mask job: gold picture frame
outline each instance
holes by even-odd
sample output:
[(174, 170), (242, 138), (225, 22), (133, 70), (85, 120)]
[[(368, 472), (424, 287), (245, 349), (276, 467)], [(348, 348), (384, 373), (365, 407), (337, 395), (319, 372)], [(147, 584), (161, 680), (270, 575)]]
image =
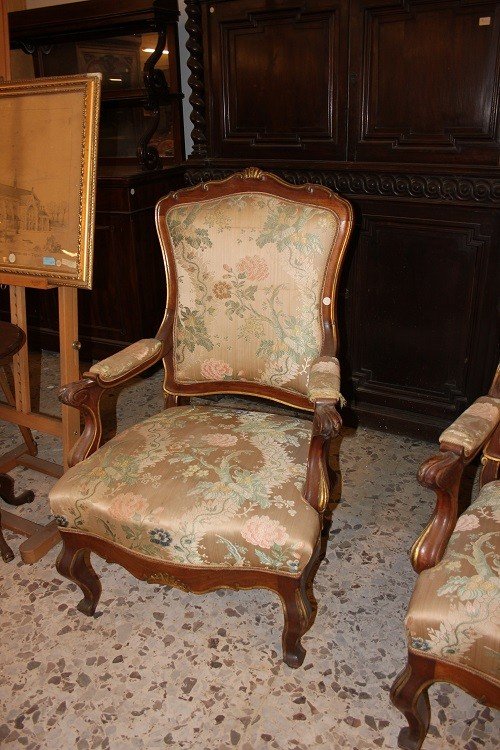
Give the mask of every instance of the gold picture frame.
[(26, 286), (56, 285), (91, 289), (92, 281), (98, 129), (101, 80), (100, 73), (7, 82), (0, 83), (0, 282)]

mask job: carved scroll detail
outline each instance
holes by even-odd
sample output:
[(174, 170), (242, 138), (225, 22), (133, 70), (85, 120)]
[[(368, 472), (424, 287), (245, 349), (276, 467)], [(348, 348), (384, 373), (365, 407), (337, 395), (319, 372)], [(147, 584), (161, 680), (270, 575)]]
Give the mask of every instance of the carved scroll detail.
[[(346, 171), (325, 171), (272, 169), (273, 172), (289, 183), (296, 185), (307, 183), (320, 184), (340, 194), (349, 195), (378, 196), (391, 198), (400, 197), (421, 199), (427, 201), (441, 201), (449, 203), (490, 204), (498, 205), (500, 201), (500, 179), (480, 176), (464, 176), (451, 175)], [(185, 180), (190, 186), (200, 182), (224, 178), (237, 170), (219, 167), (208, 167), (197, 169), (188, 169), (185, 174)]]

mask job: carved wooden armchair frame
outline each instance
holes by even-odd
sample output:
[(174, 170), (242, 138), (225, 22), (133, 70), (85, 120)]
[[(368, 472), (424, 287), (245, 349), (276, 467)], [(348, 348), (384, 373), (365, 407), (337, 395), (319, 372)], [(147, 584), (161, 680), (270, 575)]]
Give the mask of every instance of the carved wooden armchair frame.
[[(165, 316), (155, 339), (145, 341), (139, 353), (133, 344), (125, 368), (115, 367), (116, 357), (123, 361), (122, 352), (91, 368), (79, 382), (67, 385), (60, 393), (61, 402), (80, 409), (84, 417), (84, 430), (70, 457), (71, 466), (83, 461), (98, 449), (102, 435), (99, 403), (104, 391), (122, 384), (161, 360), (165, 368), (164, 391), (166, 408), (189, 403), (190, 397), (212, 394), (240, 394), (260, 397), (314, 413), (303, 497), (319, 514), (321, 530), (323, 513), (329, 498), (328, 453), (331, 439), (339, 433), (342, 421), (336, 409), (340, 398), (340, 375), (337, 358), (336, 303), (340, 269), (352, 226), (352, 211), (349, 203), (322, 186), (312, 185), (292, 186), (272, 175), (251, 167), (225, 180), (207, 183), (172, 193), (159, 202), (156, 213), (157, 227), (164, 254), (167, 279), (167, 298)], [(326, 264), (319, 303), (319, 313), (322, 331), (321, 360), (333, 363), (336, 369), (327, 387), (315, 387), (311, 377), (307, 395), (260, 383), (234, 380), (181, 383), (174, 379), (174, 339), (177, 309), (177, 272), (171, 240), (165, 224), (166, 213), (174, 206), (244, 193), (256, 193), (327, 209), (337, 216), (338, 227)], [(109, 561), (123, 566), (134, 576), (150, 583), (171, 585), (192, 593), (204, 593), (224, 587), (236, 589), (267, 588), (277, 593), (283, 603), (285, 618), (283, 637), (284, 660), (291, 667), (300, 666), (306, 654), (299, 641), (312, 623), (313, 608), (306, 589), (320, 552), (320, 531), (313, 554), (299, 577), (268, 570), (251, 570), (236, 567), (196, 569), (138, 555), (105, 539), (62, 527), (63, 548), (56, 563), (59, 573), (78, 584), (85, 596), (77, 608), (88, 616), (94, 614), (101, 593), (101, 584), (90, 563), (90, 553), (94, 552)]]
[[(436, 492), (437, 501), (433, 515), (429, 523), (413, 546), (411, 552), (411, 561), (415, 572), (420, 573), (437, 565), (442, 559), (457, 522), (459, 490), (465, 468), (482, 452), (481, 465), (480, 487), (500, 478), (500, 418), (467, 445), (461, 443), (458, 433), (467, 411), (441, 435), (439, 453), (423, 463), (418, 473), (418, 481), (423, 486)], [(500, 696), (498, 687), (477, 672), (446, 662), (425, 653), (421, 654), (409, 649), (407, 665), (397, 677), (391, 689), (391, 701), (406, 717), (409, 726), (401, 729), (397, 745), (406, 750), (419, 750), (426, 736), (430, 721), (430, 704), (427, 690), (434, 682), (447, 682), (456, 685), (480, 701), (492, 707), (500, 708)], [(499, 365), (487, 396), (500, 400), (500, 368)], [(471, 408), (485, 400), (480, 397)]]

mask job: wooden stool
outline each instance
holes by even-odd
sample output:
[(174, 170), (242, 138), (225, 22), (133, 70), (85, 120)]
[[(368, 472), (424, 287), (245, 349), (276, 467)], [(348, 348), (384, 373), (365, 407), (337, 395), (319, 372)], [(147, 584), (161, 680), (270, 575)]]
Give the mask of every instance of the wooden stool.
[[(27, 536), (28, 538), (20, 547), (21, 556), (24, 561), (30, 563), (37, 560), (59, 541), (57, 526), (54, 521), (46, 526), (37, 524), (8, 512), (0, 513), (0, 555), (5, 562), (12, 560), (14, 555), (3, 536), (2, 527)], [(7, 403), (13, 407), (17, 403), (10, 387), (5, 368), (12, 363), (14, 355), (18, 353), (24, 344), (26, 339), (24, 332), (16, 325), (0, 321), (0, 388), (4, 393)], [(24, 456), (37, 456), (37, 447), (29, 428), (21, 426), (19, 427), (24, 443), (0, 457), (0, 469), (4, 472), (8, 471), (20, 463), (20, 459)], [(17, 506), (34, 501), (34, 495), (33, 491), (26, 491), (15, 497), (13, 479), (4, 473), (0, 473), (0, 496), (6, 503)]]

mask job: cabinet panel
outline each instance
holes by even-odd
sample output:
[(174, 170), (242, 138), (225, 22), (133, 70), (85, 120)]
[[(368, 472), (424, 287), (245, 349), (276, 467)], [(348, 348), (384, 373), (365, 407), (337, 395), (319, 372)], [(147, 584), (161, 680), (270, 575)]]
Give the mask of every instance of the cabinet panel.
[(422, 0), (380, 2), (376, 0), (352, 0), (353, 46), (351, 64), (353, 68), (350, 157), (357, 160), (486, 164), (497, 165), (500, 151), (498, 116), (500, 49), (499, 45), (500, 7), (497, 2)]
[(488, 387), (492, 372), (488, 362), (488, 373), (481, 373), (484, 363), (492, 358), (496, 326), (495, 299), (499, 260), (495, 257), (493, 235), (495, 229), (490, 217), (483, 213), (465, 210), (406, 206), (390, 207), (367, 203), (363, 207), (357, 246), (352, 248), (354, 255), (347, 285), (349, 290), (346, 311), (350, 365), (356, 404), (366, 408), (376, 404), (383, 409), (418, 414), (447, 421), (454, 418), (468, 402)]
[[(117, 342), (129, 342), (134, 336), (127, 316), (128, 306), (121, 304), (116, 304), (117, 288), (124, 298), (128, 298), (136, 287), (133, 280), (127, 278), (134, 266), (126, 262), (125, 249), (127, 238), (126, 218), (105, 216), (99, 218), (95, 231), (95, 254), (96, 260), (93, 277), (93, 285), (100, 293), (79, 294), (79, 323), (80, 337), (85, 345), (92, 341), (95, 345), (116, 347)], [(101, 223), (105, 217), (106, 223)]]
[(269, 0), (253, 0), (243, 3), (238, 0), (231, 1), (204, 8), (211, 39), (211, 96), (215, 113), (211, 135), (213, 147), (219, 155), (229, 157), (264, 158), (290, 156), (295, 159), (311, 158), (311, 154), (332, 159), (345, 157), (347, 51), (344, 18), (348, 16), (345, 4), (315, 0), (302, 5), (288, 0), (278, 4)]

